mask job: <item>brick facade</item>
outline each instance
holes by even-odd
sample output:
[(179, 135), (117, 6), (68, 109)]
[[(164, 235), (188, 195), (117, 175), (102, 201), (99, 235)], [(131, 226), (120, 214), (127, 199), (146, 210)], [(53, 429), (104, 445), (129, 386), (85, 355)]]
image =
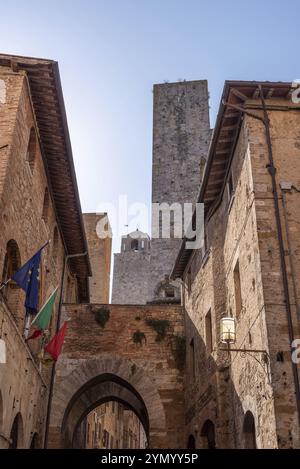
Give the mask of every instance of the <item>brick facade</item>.
[(91, 261), (92, 277), (89, 278), (89, 290), (91, 303), (108, 303), (109, 301), (110, 278), (111, 260), (111, 247), (112, 241), (111, 237), (100, 238), (97, 233), (98, 222), (107, 220), (108, 224), (107, 214), (85, 213), (83, 217), (88, 246), (89, 256)]
[[(49, 245), (42, 252), (40, 272), (39, 306), (43, 304), (58, 285), (59, 289), (49, 329), (52, 336), (56, 332), (58, 302), (66, 244), (61, 235), (57, 210), (51, 195), (53, 185), (46, 168), (40, 138), (40, 131), (32, 102), (31, 89), (26, 73), (22, 71), (14, 71), (11, 67), (1, 65), (0, 70), (1, 95), (0, 104), (0, 258), (0, 269), (1, 281), (5, 281), (41, 247), (50, 239)], [(7, 360), (5, 364), (0, 364), (0, 448), (9, 447), (14, 420), (17, 415), (19, 431), (18, 447), (28, 447), (32, 444), (42, 448), (44, 437), (48, 390), (51, 368), (42, 368), (37, 357), (41, 349), (40, 338), (26, 345), (22, 336), (24, 328), (24, 307), (25, 293), (14, 284), (10, 283), (1, 291), (0, 302), (1, 339), (5, 342)], [(75, 270), (66, 265), (64, 301), (78, 301), (78, 287)]]
[[(49, 447), (70, 447), (78, 421), (85, 416), (89, 409), (104, 401), (113, 399), (126, 401), (134, 409), (147, 428), (150, 448), (176, 448), (184, 446), (183, 433), (183, 376), (176, 363), (177, 340), (184, 334), (182, 310), (180, 306), (163, 306), (75, 305), (67, 305), (64, 309), (64, 317), (70, 320), (62, 356), (59, 361), (57, 369), (51, 420)], [(156, 330), (147, 322), (151, 319), (170, 321), (165, 337), (158, 343)], [(102, 306), (110, 310), (110, 318), (103, 328), (95, 321), (96, 311)]]

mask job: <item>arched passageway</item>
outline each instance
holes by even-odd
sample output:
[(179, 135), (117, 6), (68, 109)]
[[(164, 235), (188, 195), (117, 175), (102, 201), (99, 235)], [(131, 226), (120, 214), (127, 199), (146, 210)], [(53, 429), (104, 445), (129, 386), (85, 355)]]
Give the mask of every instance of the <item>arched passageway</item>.
[(145, 429), (149, 447), (158, 448), (167, 447), (168, 436), (165, 409), (155, 383), (149, 379), (147, 372), (129, 360), (102, 356), (101, 358), (88, 360), (80, 363), (68, 374), (63, 374), (57, 379), (53, 399), (48, 442), (48, 448), (71, 448), (74, 443), (74, 439), (77, 428), (89, 412), (104, 402), (113, 400), (122, 403), (136, 414)]
[(135, 413), (145, 429), (146, 435), (149, 433), (149, 419), (147, 410), (144, 401), (137, 391), (126, 381), (116, 375), (108, 374), (102, 374), (84, 384), (72, 397), (66, 409), (63, 420), (62, 429), (62, 435), (64, 443), (64, 447), (73, 447), (78, 445), (76, 438), (76, 433), (82, 422), (92, 410), (100, 406), (105, 402), (114, 401), (118, 402), (130, 409)]
[(75, 430), (72, 444), (72, 448), (100, 449), (143, 449), (148, 446), (146, 433), (143, 425), (136, 413), (126, 404), (115, 400), (107, 400), (94, 408), (82, 421)]
[[(63, 314), (69, 321), (63, 350), (56, 367), (56, 377), (54, 386), (47, 443), (48, 448), (71, 448), (76, 427), (89, 411), (109, 399), (124, 403), (136, 413), (146, 430), (149, 448), (181, 448), (185, 446), (184, 433), (184, 414), (183, 369), (182, 359), (184, 351), (180, 347), (183, 332), (182, 311), (180, 306), (168, 305), (163, 307), (164, 317), (170, 324), (163, 340), (157, 341), (158, 332), (154, 326), (149, 324), (149, 319), (161, 320), (162, 314), (161, 306), (151, 305), (150, 309), (139, 305), (127, 307), (120, 305), (106, 305), (110, 312), (109, 318), (104, 328), (97, 325), (95, 313), (100, 305), (80, 305), (68, 304), (63, 307)], [(142, 332), (146, 338), (141, 344), (136, 341), (136, 332)]]

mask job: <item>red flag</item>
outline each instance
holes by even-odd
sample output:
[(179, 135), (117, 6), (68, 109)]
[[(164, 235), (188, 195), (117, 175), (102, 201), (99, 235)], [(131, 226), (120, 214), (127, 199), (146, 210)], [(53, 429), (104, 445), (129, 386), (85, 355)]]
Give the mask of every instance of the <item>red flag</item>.
[(42, 335), (43, 331), (41, 330), (35, 330), (31, 336), (26, 339), (26, 341), (31, 340), (37, 338)]
[(45, 347), (45, 351), (51, 355), (54, 361), (58, 361), (57, 360), (61, 352), (66, 332), (67, 327), (67, 323), (66, 321), (58, 332)]

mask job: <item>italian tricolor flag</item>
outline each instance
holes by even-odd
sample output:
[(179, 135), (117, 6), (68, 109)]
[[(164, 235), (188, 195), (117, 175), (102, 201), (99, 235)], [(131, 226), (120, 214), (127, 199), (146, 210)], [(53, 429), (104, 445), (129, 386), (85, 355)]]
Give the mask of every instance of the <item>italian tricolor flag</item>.
[[(34, 326), (40, 331), (46, 330), (49, 325), (51, 318), (53, 310), (53, 308), (56, 298), (58, 290), (58, 286), (53, 292), (34, 319), (31, 324), (31, 326)], [(37, 333), (37, 331), (35, 331), (33, 335)], [(33, 337), (31, 336), (31, 338), (35, 338)]]

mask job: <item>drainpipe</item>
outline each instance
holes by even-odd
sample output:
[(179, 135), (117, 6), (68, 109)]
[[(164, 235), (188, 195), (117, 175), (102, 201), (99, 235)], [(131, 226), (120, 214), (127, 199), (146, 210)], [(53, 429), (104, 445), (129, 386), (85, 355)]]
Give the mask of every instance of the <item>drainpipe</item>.
[[(290, 344), (291, 354), (293, 353), (292, 344), (294, 338), (294, 334), (292, 316), (290, 300), (288, 280), (284, 248), (282, 224), (281, 221), (277, 188), (276, 177), (276, 169), (274, 166), (272, 146), (270, 131), (270, 123), (267, 111), (264, 97), (262, 87), (260, 84), (259, 88), (263, 111), (264, 116), (263, 118), (266, 134), (269, 160), (268, 169), (271, 176), (274, 205), (277, 230), (279, 246), (281, 267), (286, 308), (288, 327), (288, 331)], [(296, 401), (298, 414), (298, 423), (300, 428), (300, 391), (299, 378), (297, 366), (292, 360), (291, 362), (295, 388)]]
[(282, 204), (286, 230), (286, 236), (288, 248), (290, 263), (291, 272), (293, 289), (294, 296), (298, 322), (300, 327), (300, 307), (298, 299), (298, 293), (297, 289), (295, 271), (293, 255), (293, 251), (288, 221), (287, 206), (286, 196), (286, 192), (291, 191), (294, 187), (291, 183), (290, 188), (286, 188), (286, 183), (281, 183)]
[[(56, 324), (56, 333), (59, 331), (61, 318), (61, 314), (63, 301), (64, 283), (66, 267), (69, 259), (74, 258), (86, 256), (88, 253), (87, 252), (83, 253), (70, 255), (65, 255), (64, 260), (62, 274), (61, 279), (61, 283), (59, 303), (57, 319)], [(45, 430), (44, 445), (44, 449), (47, 449), (48, 443), (49, 428), (51, 411), (54, 384), (55, 374), (55, 370), (56, 362), (54, 362), (52, 366), (49, 393), (46, 418)]]

